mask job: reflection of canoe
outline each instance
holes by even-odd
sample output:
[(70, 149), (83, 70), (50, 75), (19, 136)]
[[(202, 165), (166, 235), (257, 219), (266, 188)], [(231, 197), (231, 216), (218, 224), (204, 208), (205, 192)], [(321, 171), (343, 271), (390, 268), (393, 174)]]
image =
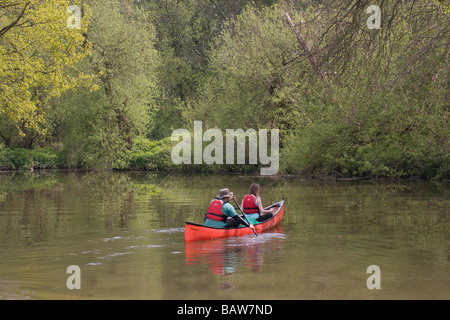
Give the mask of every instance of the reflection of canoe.
[[(186, 221), (185, 226), (185, 242), (197, 241), (200, 240), (208, 240), (218, 238), (225, 238), (230, 237), (241, 236), (253, 233), (252, 229), (247, 227), (227, 228), (217, 228), (209, 227), (202, 225)], [(261, 223), (254, 225), (256, 232), (259, 233), (271, 229), (280, 223), (283, 217), (284, 211), (284, 199), (266, 208), (267, 209), (273, 207), (278, 207), (278, 209), (271, 218)]]
[[(197, 241), (185, 242), (185, 256), (187, 265), (198, 265), (207, 264), (213, 274), (227, 274), (235, 272), (240, 265), (250, 266), (252, 272), (259, 272), (264, 261), (264, 255), (266, 251), (275, 250), (278, 254), (282, 248), (282, 244), (284, 241), (282, 226), (279, 224), (266, 233), (262, 234), (258, 237), (244, 238), (246, 237), (225, 238), (221, 238), (204, 241)], [(270, 256), (274, 257), (271, 252)]]

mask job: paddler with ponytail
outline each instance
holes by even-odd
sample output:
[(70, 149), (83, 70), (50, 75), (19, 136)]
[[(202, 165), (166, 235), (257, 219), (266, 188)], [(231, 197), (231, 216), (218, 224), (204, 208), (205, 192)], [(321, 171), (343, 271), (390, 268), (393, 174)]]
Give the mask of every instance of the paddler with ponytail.
[(210, 202), (205, 218), (204, 226), (218, 228), (237, 227), (241, 224), (248, 226), (252, 228), (254, 227), (250, 223), (250, 225), (239, 216), (232, 205), (228, 202), (234, 200), (234, 194), (227, 188), (221, 189), (218, 196)]
[(252, 183), (249, 188), (248, 194), (242, 199), (241, 207), (248, 218), (252, 218), (259, 222), (262, 222), (272, 217), (277, 208), (274, 207), (267, 210), (264, 209), (262, 203), (259, 193), (260, 193), (260, 184)]

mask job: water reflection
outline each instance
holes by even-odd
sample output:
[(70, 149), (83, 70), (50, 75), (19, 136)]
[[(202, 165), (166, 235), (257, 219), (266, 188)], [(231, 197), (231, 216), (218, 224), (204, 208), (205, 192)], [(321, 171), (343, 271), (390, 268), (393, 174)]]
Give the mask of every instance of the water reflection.
[(256, 238), (253, 234), (242, 237), (225, 238), (185, 243), (186, 265), (199, 265), (208, 264), (211, 272), (218, 275), (222, 275), (234, 273), (241, 266), (248, 266), (252, 272), (256, 273), (261, 272), (266, 254), (273, 260), (275, 251), (281, 252), (286, 237), (283, 232), (283, 227), (280, 225), (275, 228), (267, 232), (259, 234)]

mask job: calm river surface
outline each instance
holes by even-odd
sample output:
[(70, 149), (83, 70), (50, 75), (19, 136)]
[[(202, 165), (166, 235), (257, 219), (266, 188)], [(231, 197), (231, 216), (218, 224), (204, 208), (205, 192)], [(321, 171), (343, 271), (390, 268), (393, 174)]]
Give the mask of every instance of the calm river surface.
[[(450, 188), (448, 183), (408, 181), (402, 182), (309, 181), (296, 178), (275, 178), (245, 176), (199, 175), (195, 176), (121, 172), (108, 173), (27, 172), (0, 174), (0, 299), (289, 299), (450, 299)], [(208, 204), (221, 188), (228, 187), (241, 200), (252, 181), (261, 184), (263, 206), (285, 199), (285, 215), (280, 227), (256, 237), (252, 234), (244, 237), (184, 244), (184, 220), (201, 223)], [(80, 289), (68, 289), (66, 281), (72, 275), (66, 272), (71, 264), (80, 267)], [(373, 275), (366, 270), (371, 265), (378, 265), (380, 289), (368, 289), (367, 280)]]

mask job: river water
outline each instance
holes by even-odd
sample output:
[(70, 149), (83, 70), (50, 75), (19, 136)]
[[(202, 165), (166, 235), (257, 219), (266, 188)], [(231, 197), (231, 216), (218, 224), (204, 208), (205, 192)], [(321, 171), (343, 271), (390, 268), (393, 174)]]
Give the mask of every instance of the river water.
[[(254, 177), (250, 176), (157, 174), (128, 172), (91, 173), (69, 172), (0, 173), (0, 299), (259, 299), (450, 299), (450, 187), (448, 183), (412, 181), (395, 182), (303, 180), (297, 177)], [(252, 234), (244, 237), (184, 243), (184, 221), (201, 223), (208, 204), (221, 188), (228, 187), (241, 200), (251, 182), (260, 183), (263, 206), (285, 199), (285, 213), (281, 226), (256, 237)], [(68, 266), (76, 266), (80, 269), (73, 274)], [(375, 272), (367, 269), (374, 265), (379, 268)], [(68, 288), (79, 283), (80, 288)]]

